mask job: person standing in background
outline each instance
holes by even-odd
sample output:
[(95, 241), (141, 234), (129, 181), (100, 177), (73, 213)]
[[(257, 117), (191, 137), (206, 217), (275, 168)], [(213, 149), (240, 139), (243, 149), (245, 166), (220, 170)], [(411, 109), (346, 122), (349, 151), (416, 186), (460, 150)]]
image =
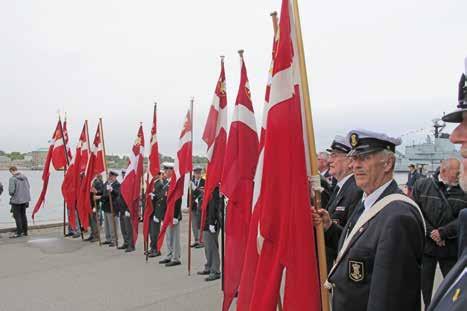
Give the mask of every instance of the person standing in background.
[(26, 209), (29, 205), (31, 199), (30, 192), (30, 185), (28, 180), (26, 176), (19, 172), (15, 166), (11, 166), (9, 170), (12, 175), (9, 180), (9, 189), (11, 210), (16, 223), (16, 233), (9, 238), (16, 238), (28, 235), (28, 224), (26, 214)]
[(408, 179), (406, 184), (407, 188), (407, 195), (410, 197), (412, 197), (413, 188), (415, 184), (415, 183), (420, 177), (420, 175), (416, 168), (414, 164), (411, 164), (407, 167), (409, 168)]

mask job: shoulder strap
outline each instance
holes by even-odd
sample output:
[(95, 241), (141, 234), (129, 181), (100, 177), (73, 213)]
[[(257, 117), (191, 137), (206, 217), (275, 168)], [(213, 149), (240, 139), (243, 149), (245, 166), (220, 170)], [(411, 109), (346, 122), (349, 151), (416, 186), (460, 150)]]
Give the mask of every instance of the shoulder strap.
[(385, 197), (379, 201), (367, 211), (363, 213), (348, 236), (347, 236), (339, 253), (337, 257), (335, 265), (332, 268), (329, 274), (329, 278), (333, 274), (337, 267), (340, 263), (342, 259), (347, 252), (351, 241), (355, 235), (360, 229), (364, 225), (372, 219), (385, 207), (391, 203), (397, 201), (402, 201), (408, 203), (414, 207), (420, 215), (423, 224), (424, 232), (426, 232), (426, 227), (422, 213), (417, 204), (413, 200), (406, 196), (401, 194), (392, 194)]
[(442, 199), (449, 209), (451, 209), (451, 206), (449, 202), (443, 192), (436, 183), (434, 179), (432, 178), (431, 180), (434, 187), (440, 195)]

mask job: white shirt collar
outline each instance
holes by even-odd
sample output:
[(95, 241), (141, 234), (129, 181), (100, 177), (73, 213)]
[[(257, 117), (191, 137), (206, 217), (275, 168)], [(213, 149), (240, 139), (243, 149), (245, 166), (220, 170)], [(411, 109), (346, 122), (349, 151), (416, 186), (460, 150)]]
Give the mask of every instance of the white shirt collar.
[(338, 185), (341, 189), (342, 187), (346, 182), (349, 178), (353, 176), (352, 172), (351, 174), (348, 175), (344, 177), (341, 181), (337, 182), (337, 187)]
[(374, 205), (374, 204), (378, 199), (381, 195), (392, 182), (393, 180), (392, 178), (391, 180), (378, 188), (370, 194), (369, 195), (363, 194), (364, 205), (365, 211), (367, 210)]
[(352, 173), (344, 177), (341, 181), (337, 182), (337, 185), (339, 188), (338, 194), (342, 189), (342, 188), (347, 181), (348, 180), (354, 175)]

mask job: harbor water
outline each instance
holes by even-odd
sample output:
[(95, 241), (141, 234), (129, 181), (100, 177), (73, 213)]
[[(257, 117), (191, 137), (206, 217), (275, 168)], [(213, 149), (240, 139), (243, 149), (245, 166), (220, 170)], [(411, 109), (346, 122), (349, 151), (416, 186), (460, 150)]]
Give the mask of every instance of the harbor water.
[[(63, 221), (63, 198), (61, 192), (61, 186), (63, 179), (63, 172), (52, 171), (50, 175), (49, 184), (47, 192), (45, 204), (35, 216), (34, 224), (40, 224), (57, 223)], [(10, 228), (15, 226), (15, 223), (10, 212), (8, 189), (8, 181), (11, 175), (8, 171), (0, 171), (0, 181), (4, 187), (4, 192), (0, 197), (0, 228)], [(30, 184), (32, 201), (27, 211), (27, 216), (30, 225), (33, 224), (31, 216), (34, 205), (40, 193), (42, 185), (42, 171), (21, 171), (28, 177)], [(401, 185), (405, 184), (407, 177), (407, 173), (396, 173), (395, 176), (396, 181)]]

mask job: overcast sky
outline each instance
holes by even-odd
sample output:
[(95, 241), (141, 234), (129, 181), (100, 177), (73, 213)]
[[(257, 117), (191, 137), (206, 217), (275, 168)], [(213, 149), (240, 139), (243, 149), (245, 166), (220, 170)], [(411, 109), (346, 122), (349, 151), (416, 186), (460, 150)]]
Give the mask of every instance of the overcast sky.
[[(178, 136), (191, 96), (195, 97), (195, 153), (203, 155), (206, 149), (200, 139), (219, 72), (219, 55), (225, 55), (229, 105), (233, 106), (237, 91), (240, 67), (237, 49), (244, 49), (258, 125), (260, 120), (271, 50), (272, 36), (271, 11), (280, 9), (280, 0), (212, 0), (126, 1), (0, 0), (0, 150), (25, 152), (40, 147), (46, 147), (57, 118), (57, 111), (67, 112), (73, 149), (85, 118), (90, 122), (90, 136), (94, 135), (98, 117), (103, 117), (107, 153), (128, 154), (134, 140), (139, 122), (143, 122), (147, 137), (150, 129), (154, 101), (159, 102), (159, 145), (162, 153), (172, 155), (176, 149)], [(430, 127), (430, 120), (454, 109), (457, 99), (457, 86), (467, 52), (467, 0), (406, 0), (376, 1), (372, 0), (332, 1), (301, 0), (301, 15), (318, 149), (326, 148), (334, 136), (355, 127), (382, 131), (411, 140), (411, 135), (403, 135), (418, 129)]]

